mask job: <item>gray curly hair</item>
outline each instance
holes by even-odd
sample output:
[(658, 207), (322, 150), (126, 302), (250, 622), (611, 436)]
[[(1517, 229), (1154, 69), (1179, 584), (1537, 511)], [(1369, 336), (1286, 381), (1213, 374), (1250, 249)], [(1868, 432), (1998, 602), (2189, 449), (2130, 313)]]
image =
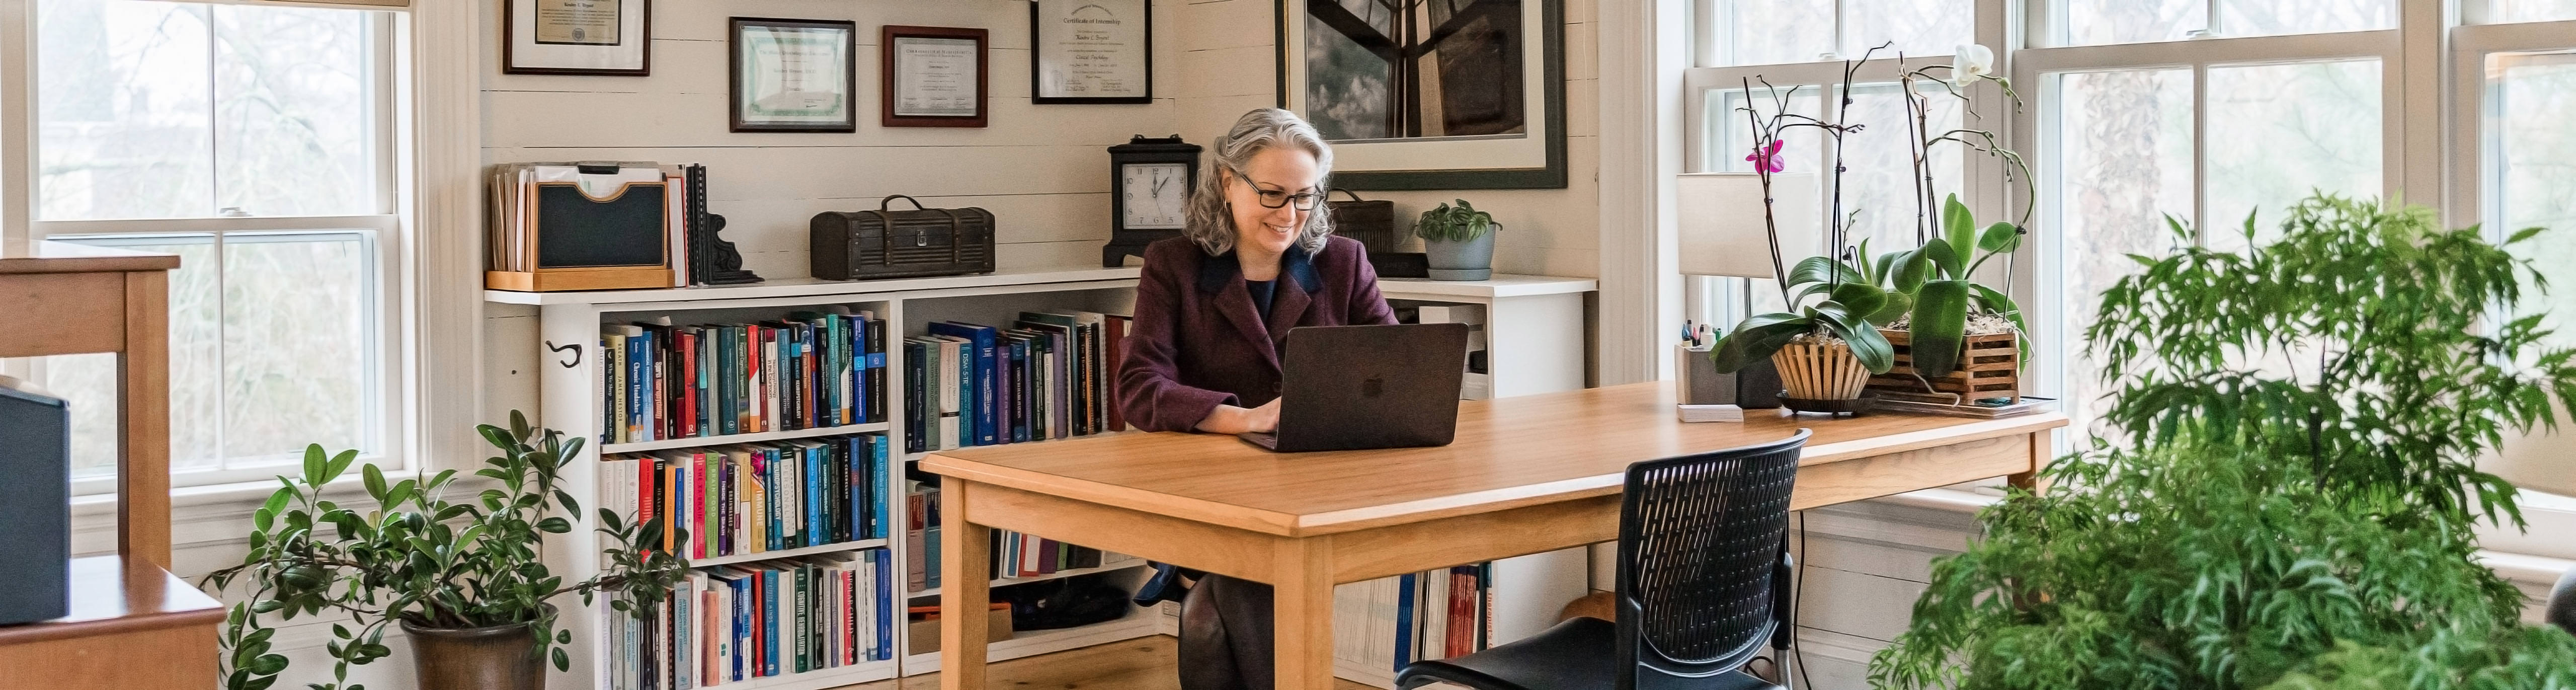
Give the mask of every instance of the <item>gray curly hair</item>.
[[(1286, 145), (1301, 147), (1315, 156), (1320, 173), (1316, 192), (1324, 190), (1322, 180), (1329, 180), (1333, 162), (1331, 149), (1313, 126), (1288, 110), (1262, 107), (1245, 113), (1213, 148), (1211, 156), (1216, 170), (1204, 171), (1191, 198), (1184, 225), (1184, 234), (1212, 256), (1232, 251), (1237, 233), (1225, 196), (1222, 171), (1231, 170), (1239, 177), (1254, 155), (1273, 146)], [(1310, 253), (1320, 251), (1332, 231), (1328, 211), (1321, 209), (1309, 213), (1297, 242)]]

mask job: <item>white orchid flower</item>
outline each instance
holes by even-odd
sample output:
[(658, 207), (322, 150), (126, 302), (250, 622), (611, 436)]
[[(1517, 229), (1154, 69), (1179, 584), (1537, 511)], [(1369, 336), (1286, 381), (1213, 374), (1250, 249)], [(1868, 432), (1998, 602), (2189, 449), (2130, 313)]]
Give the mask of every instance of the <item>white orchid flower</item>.
[(1994, 53), (1986, 47), (1978, 44), (1964, 44), (1959, 46), (1954, 54), (1953, 67), (1951, 78), (1954, 84), (1964, 84), (1973, 79), (1993, 74)]

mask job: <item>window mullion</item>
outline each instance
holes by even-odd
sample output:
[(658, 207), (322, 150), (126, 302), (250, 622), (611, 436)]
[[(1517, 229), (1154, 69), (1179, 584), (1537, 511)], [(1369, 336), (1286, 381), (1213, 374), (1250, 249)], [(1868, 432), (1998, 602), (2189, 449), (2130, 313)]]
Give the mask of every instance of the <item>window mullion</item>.
[(2207, 65), (2196, 65), (2191, 68), (2192, 84), (2192, 133), (2191, 142), (2193, 207), (2192, 212), (2195, 246), (2205, 247), (2209, 246), (2208, 184), (2208, 139), (2209, 135), (2208, 70)]

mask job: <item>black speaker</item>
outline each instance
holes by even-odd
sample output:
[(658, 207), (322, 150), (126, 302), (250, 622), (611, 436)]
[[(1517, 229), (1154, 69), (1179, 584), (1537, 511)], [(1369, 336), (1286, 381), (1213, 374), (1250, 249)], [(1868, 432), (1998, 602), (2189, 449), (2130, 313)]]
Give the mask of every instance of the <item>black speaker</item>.
[(19, 624), (68, 616), (69, 496), (69, 424), (67, 406), (63, 400), (9, 387), (7, 378), (0, 376), (0, 475), (11, 479), (0, 483), (0, 526), (0, 552), (10, 556), (0, 559), (0, 624)]

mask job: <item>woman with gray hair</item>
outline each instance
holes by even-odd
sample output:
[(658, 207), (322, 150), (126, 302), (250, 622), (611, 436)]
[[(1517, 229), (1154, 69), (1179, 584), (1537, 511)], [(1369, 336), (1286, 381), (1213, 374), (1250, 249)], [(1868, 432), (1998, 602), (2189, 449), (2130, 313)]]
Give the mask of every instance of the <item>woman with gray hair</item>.
[[(1148, 431), (1195, 431), (1226, 434), (1273, 431), (1278, 419), (1281, 367), (1288, 330), (1294, 327), (1396, 323), (1359, 242), (1332, 235), (1324, 200), (1333, 152), (1311, 125), (1284, 109), (1258, 109), (1243, 115), (1215, 148), (1190, 201), (1183, 236), (1148, 245), (1125, 359), (1119, 366), (1119, 403), (1129, 423)], [(1266, 690), (1273, 686), (1272, 590), (1267, 585), (1212, 574), (1200, 576), (1183, 601), (1180, 671), (1183, 690)], [(1139, 597), (1140, 603), (1170, 597), (1179, 572), (1165, 565)]]

